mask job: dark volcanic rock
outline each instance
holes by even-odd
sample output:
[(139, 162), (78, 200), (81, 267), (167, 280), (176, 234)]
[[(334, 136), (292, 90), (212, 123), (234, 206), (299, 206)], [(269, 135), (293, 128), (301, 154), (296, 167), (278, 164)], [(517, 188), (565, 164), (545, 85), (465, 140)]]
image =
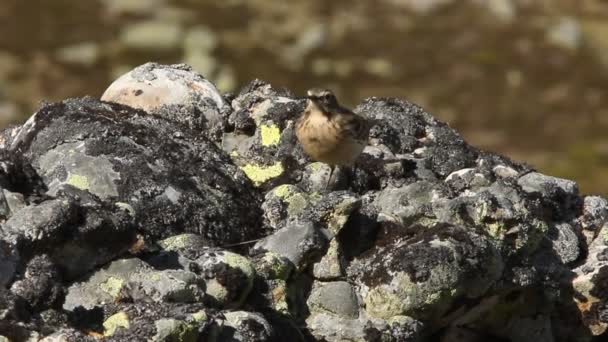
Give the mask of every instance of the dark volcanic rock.
[(104, 201), (126, 209), (132, 215), (139, 230), (153, 237), (165, 237), (181, 231), (200, 233), (212, 244), (228, 244), (256, 237), (259, 231), (259, 216), (255, 206), (256, 198), (246, 178), (213, 143), (189, 130), (157, 117), (119, 105), (102, 103), (91, 98), (85, 98), (45, 106), (28, 121), (13, 143), (12, 150), (23, 155), (43, 178), (50, 195), (55, 195), (61, 190), (69, 192), (75, 189), (85, 191)]
[(140, 341), (355, 341), (359, 342), (448, 341), (590, 341), (605, 338), (608, 322), (608, 201), (598, 196), (581, 197), (574, 182), (544, 175), (503, 157), (469, 146), (458, 133), (416, 105), (402, 99), (369, 98), (355, 109), (373, 122), (369, 142), (353, 169), (339, 168), (328, 186), (329, 166), (309, 160), (295, 139), (294, 124), (306, 101), (257, 79), (235, 96), (221, 96), (212, 84), (185, 65), (146, 64), (119, 78), (103, 97), (123, 105), (86, 98), (47, 104), (24, 125), (0, 132), (0, 339), (56, 341)]
[(11, 292), (26, 300), (27, 302), (34, 310), (39, 311), (42, 309), (50, 308), (57, 305), (58, 301), (63, 299), (62, 293), (63, 289), (61, 282), (62, 280), (57, 267), (47, 255), (42, 255), (32, 258), (28, 263), (25, 270), (23, 279), (14, 282), (11, 287)]

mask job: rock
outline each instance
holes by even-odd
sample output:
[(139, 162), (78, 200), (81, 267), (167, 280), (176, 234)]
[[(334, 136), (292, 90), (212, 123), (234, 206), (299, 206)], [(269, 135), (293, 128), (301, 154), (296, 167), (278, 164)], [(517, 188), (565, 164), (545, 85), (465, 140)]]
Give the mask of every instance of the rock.
[[(86, 98), (45, 105), (23, 125), (0, 131), (0, 334), (11, 340), (91, 341), (101, 336), (112, 341), (166, 340), (183, 341), (365, 341), (494, 340), (591, 341), (606, 333), (608, 326), (606, 283), (608, 241), (607, 202), (600, 196), (580, 196), (575, 182), (544, 175), (504, 157), (469, 146), (457, 132), (408, 100), (388, 98), (367, 98), (356, 110), (373, 121), (369, 142), (353, 170), (341, 168), (327, 187), (328, 166), (310, 161), (294, 138), (294, 124), (306, 103), (289, 92), (256, 79), (236, 94), (221, 95), (210, 83), (187, 67), (145, 64), (123, 77), (128, 81), (115, 94), (129, 106)], [(347, 61), (341, 68), (345, 74), (354, 66)], [(195, 49), (213, 49), (203, 43)]]
[(327, 237), (311, 222), (302, 222), (289, 224), (263, 240), (259, 242), (254, 246), (254, 250), (271, 252), (287, 258), (300, 270), (304, 269), (314, 258), (320, 256), (326, 248), (327, 242)]
[(21, 341), (33, 337), (33, 328), (30, 324), (24, 323), (31, 319), (31, 315), (25, 302), (18, 297), (2, 287), (0, 290), (0, 336), (4, 336), (10, 340)]
[(407, 316), (399, 316), (390, 321), (379, 320), (375, 319), (349, 319), (330, 314), (322, 313), (311, 314), (306, 323), (314, 335), (319, 340), (323, 339), (329, 341), (340, 341), (344, 340), (361, 342), (379, 339), (383, 341), (397, 342), (400, 341), (409, 342), (420, 341), (422, 329), (422, 325), (418, 322)]
[(335, 280), (344, 277), (345, 273), (344, 268), (346, 263), (342, 249), (337, 239), (332, 239), (330, 243), (327, 251), (320, 261), (314, 264), (313, 269), (313, 274), (316, 279), (323, 280)]
[(496, 177), (501, 178), (507, 178), (516, 177), (520, 174), (514, 169), (510, 167), (503, 165), (498, 165), (493, 168), (493, 171)]
[(186, 322), (173, 319), (162, 319), (155, 322), (157, 333), (153, 338), (153, 341), (181, 341), (185, 342), (190, 341), (197, 341), (199, 333), (196, 325), (190, 325)]
[(301, 214), (304, 210), (311, 203), (308, 195), (297, 187), (297, 186), (286, 184), (277, 187), (266, 194), (264, 203), (262, 205), (262, 209), (264, 212), (264, 218), (266, 223), (272, 228), (277, 229), (285, 224), (287, 219)]
[[(454, 300), (460, 297), (476, 298), (482, 296), (501, 275), (504, 266), (501, 256), (488, 239), (462, 228), (441, 225), (418, 232), (415, 238), (407, 240), (403, 238), (387, 239), (385, 246), (375, 245), (375, 252), (368, 252), (366, 256), (350, 264), (347, 274), (351, 277), (356, 277), (357, 283), (370, 289), (364, 298), (367, 313), (374, 317), (386, 319), (399, 315), (405, 315), (415, 318), (424, 319), (441, 316)], [(479, 267), (483, 268), (485, 272), (477, 273), (474, 277), (467, 276), (468, 271)], [(454, 248), (458, 245), (458, 253)]]
[(432, 215), (432, 203), (435, 196), (443, 191), (442, 189), (422, 180), (421, 182), (414, 183), (401, 188), (389, 188), (385, 189), (378, 194), (375, 199), (375, 206), (381, 209), (381, 213), (399, 221), (404, 224), (415, 221), (418, 217), (427, 215), (428, 216)]
[[(604, 334), (608, 329), (608, 323), (605, 317), (605, 310), (608, 299), (605, 279), (608, 275), (608, 229), (605, 225), (598, 233), (597, 237), (589, 247), (588, 256), (583, 264), (574, 269), (575, 277), (571, 280), (572, 288), (576, 292), (576, 297), (574, 298), (575, 308), (565, 313), (568, 315), (576, 315), (582, 320), (583, 326), (576, 330), (570, 330), (573, 335), (579, 334), (583, 336), (598, 336)], [(569, 316), (566, 322), (572, 325), (572, 320)]]
[(33, 308), (37, 310), (54, 307), (62, 299), (63, 291), (61, 284), (62, 279), (59, 271), (57, 267), (49, 257), (48, 255), (41, 255), (33, 258), (28, 262), (24, 276), (19, 280), (14, 282), (11, 287), (11, 292), (22, 298)]
[(104, 330), (103, 337), (113, 336), (119, 329), (130, 329), (130, 324), (128, 316), (125, 312), (120, 312), (113, 315), (106, 319), (103, 323)]
[(478, 173), (474, 168), (468, 168), (453, 172), (445, 178), (445, 182), (451, 187), (457, 191), (460, 192), (466, 189), (472, 189), (474, 190), (490, 185), (490, 183), (482, 173)]
[(316, 282), (308, 299), (308, 306), (311, 312), (327, 312), (341, 317), (350, 318), (358, 318), (359, 305), (356, 293), (353, 287), (349, 283), (342, 281), (324, 283)]
[(225, 103), (215, 86), (195, 71), (189, 66), (182, 64), (167, 66), (150, 63), (146, 63), (121, 76), (109, 86), (101, 97), (102, 101), (119, 103), (143, 110), (180, 123), (198, 131), (205, 131), (207, 136), (212, 138), (217, 139), (223, 130), (223, 122), (219, 112), (224, 109)]
[(370, 139), (374, 145), (380, 144), (388, 147), (393, 154), (410, 154), (419, 159), (424, 159), (431, 170), (442, 177), (446, 177), (451, 173), (458, 170), (473, 166), (478, 155), (474, 149), (469, 148), (461, 137), (447, 125), (437, 122), (432, 116), (419, 107), (407, 101), (387, 98), (370, 98), (355, 108), (355, 112), (369, 117), (377, 122), (370, 132)]
[(608, 219), (608, 201), (602, 197), (596, 196), (585, 196), (583, 202), (583, 211), (582, 216), (578, 219), (584, 229), (595, 231), (597, 231), (602, 228), (602, 227)]
[(562, 263), (565, 264), (571, 263), (577, 260), (580, 254), (578, 237), (573, 226), (565, 223), (557, 224), (553, 231), (549, 230), (549, 238), (552, 242), (553, 250)]
[(3, 240), (0, 240), (0, 288), (5, 288), (12, 280), (14, 276), (20, 261), (19, 258), (19, 253), (15, 245), (9, 243)]
[(293, 264), (285, 257), (269, 252), (254, 257), (253, 260), (257, 275), (250, 295), (246, 302), (250, 305), (259, 306), (269, 306), (278, 313), (285, 315), (291, 315), (290, 308), (294, 304), (290, 304), (288, 283), (295, 268)]
[(267, 341), (271, 341), (273, 334), (272, 328), (268, 322), (260, 314), (241, 311), (233, 311), (224, 314), (226, 319), (225, 323), (218, 338), (218, 341), (258, 341), (262, 342)]
[[(112, 216), (126, 215), (119, 220), (107, 218), (107, 222), (96, 229), (104, 230), (116, 224), (116, 230), (129, 229), (131, 233), (134, 226), (141, 227), (151, 239), (186, 231), (198, 233), (206, 237), (209, 244), (228, 244), (257, 238), (260, 215), (256, 197), (247, 179), (212, 142), (185, 128), (177, 131), (174, 123), (124, 106), (100, 102), (89, 97), (46, 106), (32, 117), (14, 140), (11, 148), (24, 156), (32, 165), (52, 194), (62, 191), (79, 197), (81, 202), (101, 206), (100, 211), (110, 211)], [(23, 217), (27, 215), (23, 208), (18, 214)], [(132, 240), (126, 239), (121, 244), (129, 244)], [(68, 220), (70, 216), (61, 217), (62, 222)], [(10, 220), (21, 220), (15, 215)], [(87, 193), (95, 195), (92, 199)]]
[(151, 303), (141, 303), (136, 305), (120, 304), (111, 308), (104, 314), (101, 334), (107, 339), (119, 341), (134, 340), (161, 341), (196, 341), (197, 337), (207, 341), (214, 341), (222, 322), (213, 314), (203, 309), (203, 304), (182, 304), (166, 303), (162, 305)]
[[(182, 234), (160, 241), (160, 244), (167, 253), (160, 255), (149, 260), (156, 268), (177, 268), (192, 271), (201, 276), (205, 283), (206, 294), (214, 305), (222, 307), (239, 307), (248, 295), (252, 288), (256, 273), (253, 264), (247, 258), (235, 253), (218, 249), (205, 248), (205, 241), (202, 237), (192, 234)], [(177, 265), (174, 264), (173, 253), (178, 254)]]
[(329, 176), (332, 168), (326, 164), (318, 162), (310, 163), (305, 167), (303, 177), (300, 186), (310, 192), (322, 192), (328, 187), (333, 189), (338, 188), (344, 188), (345, 178), (339, 168), (335, 169), (330, 181)]
[(17, 212), (26, 206), (25, 200), (23, 195), (19, 193), (13, 192), (3, 189), (2, 192), (3, 197), (6, 204), (6, 208), (8, 211), (8, 215), (5, 216), (7, 217), (13, 213)]
[(286, 280), (289, 278), (293, 270), (293, 264), (287, 258), (271, 252), (269, 252), (264, 254), (260, 257), (256, 259), (255, 265), (256, 273), (264, 277), (264, 279), (269, 280), (275, 279)]
[[(52, 179), (48, 185), (48, 194), (52, 196), (56, 196), (58, 192), (67, 186), (72, 186), (89, 192), (104, 200), (118, 196), (118, 190), (117, 183), (120, 177), (119, 173), (115, 172), (110, 159), (103, 156), (94, 157), (87, 155), (87, 150), (85, 144), (78, 142), (74, 143), (66, 143), (51, 150), (40, 157), (39, 164), (41, 171), (41, 176), (47, 179)], [(58, 172), (68, 173), (65, 179), (59, 179), (55, 177)]]
[(60, 330), (43, 338), (38, 341), (43, 342), (61, 342), (82, 341), (88, 341), (93, 337), (88, 337), (84, 334), (75, 329), (60, 329)]
[(519, 178), (517, 182), (526, 193), (540, 193), (543, 197), (545, 202), (553, 209), (553, 213), (557, 219), (561, 218), (562, 213), (571, 211), (581, 204), (578, 195), (578, 185), (573, 181), (544, 175), (537, 172), (531, 172)]
[(29, 245), (37, 243), (40, 244), (47, 244), (55, 240), (56, 241), (58, 236), (69, 233), (69, 229), (76, 223), (78, 213), (77, 208), (74, 202), (66, 199), (58, 199), (56, 200), (49, 200), (37, 205), (30, 205), (14, 214), (11, 218), (4, 223), (0, 232), (0, 236), (6, 241), (10, 241), (15, 244), (22, 243)]
[(511, 320), (507, 328), (509, 331), (508, 335), (511, 341), (515, 341), (530, 342), (534, 341), (545, 342), (551, 342), (555, 341), (552, 331), (551, 323), (549, 317), (543, 315), (538, 317), (517, 317)]
[(523, 190), (529, 193), (538, 192), (548, 197), (555, 196), (562, 193), (566, 195), (575, 196), (578, 194), (578, 188), (576, 183), (572, 181), (544, 175), (536, 172), (531, 172), (519, 178), (518, 183), (521, 186)]
[(74, 284), (68, 288), (63, 308), (67, 310), (73, 310), (79, 307), (91, 309), (104, 303), (127, 300), (142, 301), (191, 303), (203, 300), (205, 293), (205, 283), (202, 278), (192, 272), (180, 270), (168, 270), (156, 271), (139, 259), (124, 259), (113, 262), (104, 269), (93, 274), (86, 282)]
[(228, 118), (229, 125), (234, 127), (234, 131), (225, 133), (222, 140), (222, 147), (231, 157), (234, 163), (238, 165), (253, 182), (257, 187), (267, 190), (284, 183), (294, 183), (297, 177), (297, 172), (290, 172), (300, 165), (305, 164), (306, 157), (295, 136), (293, 120), (303, 111), (304, 101), (292, 98), (290, 94), (276, 90), (263, 81), (255, 80), (245, 87), (237, 97), (232, 100), (232, 112)]

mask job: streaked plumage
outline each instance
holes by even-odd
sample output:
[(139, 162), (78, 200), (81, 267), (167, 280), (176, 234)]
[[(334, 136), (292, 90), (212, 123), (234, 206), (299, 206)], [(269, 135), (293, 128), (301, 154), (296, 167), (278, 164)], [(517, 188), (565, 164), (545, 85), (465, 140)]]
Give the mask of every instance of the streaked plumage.
[(356, 114), (350, 110), (341, 106), (332, 92), (324, 89), (310, 89), (308, 93), (308, 100), (306, 109), (296, 124), (296, 134), (306, 153), (314, 160), (326, 163), (332, 166), (332, 174), (334, 166), (352, 166), (367, 144), (370, 126), (369, 121), (363, 117)]

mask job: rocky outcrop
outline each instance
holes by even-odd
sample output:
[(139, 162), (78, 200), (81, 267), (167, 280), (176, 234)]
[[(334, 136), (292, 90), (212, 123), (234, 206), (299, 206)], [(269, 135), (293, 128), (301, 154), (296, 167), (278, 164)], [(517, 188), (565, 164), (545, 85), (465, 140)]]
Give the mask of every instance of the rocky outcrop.
[(3, 131), (0, 155), (0, 334), (11, 341), (93, 341), (101, 338), (118, 341), (588, 341), (605, 336), (608, 327), (606, 279), (608, 202), (601, 197), (580, 195), (575, 182), (541, 174), (524, 165), (468, 145), (456, 131), (405, 99), (369, 98), (354, 110), (377, 121), (355, 170), (340, 169), (326, 190), (329, 167), (309, 161), (294, 137), (294, 122), (305, 104), (304, 100), (257, 79), (236, 95), (220, 95), (212, 84), (183, 65), (171, 66), (147, 64), (116, 80), (100, 100), (89, 97), (45, 105), (22, 126)]

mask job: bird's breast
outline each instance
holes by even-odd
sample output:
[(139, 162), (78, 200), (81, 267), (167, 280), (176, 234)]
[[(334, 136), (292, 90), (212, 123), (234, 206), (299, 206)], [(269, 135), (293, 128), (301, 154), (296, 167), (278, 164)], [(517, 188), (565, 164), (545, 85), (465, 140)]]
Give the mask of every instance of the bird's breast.
[(309, 115), (302, 118), (298, 125), (296, 134), (306, 153), (314, 160), (334, 165), (352, 165), (365, 146), (365, 144), (345, 134), (345, 131), (335, 122), (322, 115)]

